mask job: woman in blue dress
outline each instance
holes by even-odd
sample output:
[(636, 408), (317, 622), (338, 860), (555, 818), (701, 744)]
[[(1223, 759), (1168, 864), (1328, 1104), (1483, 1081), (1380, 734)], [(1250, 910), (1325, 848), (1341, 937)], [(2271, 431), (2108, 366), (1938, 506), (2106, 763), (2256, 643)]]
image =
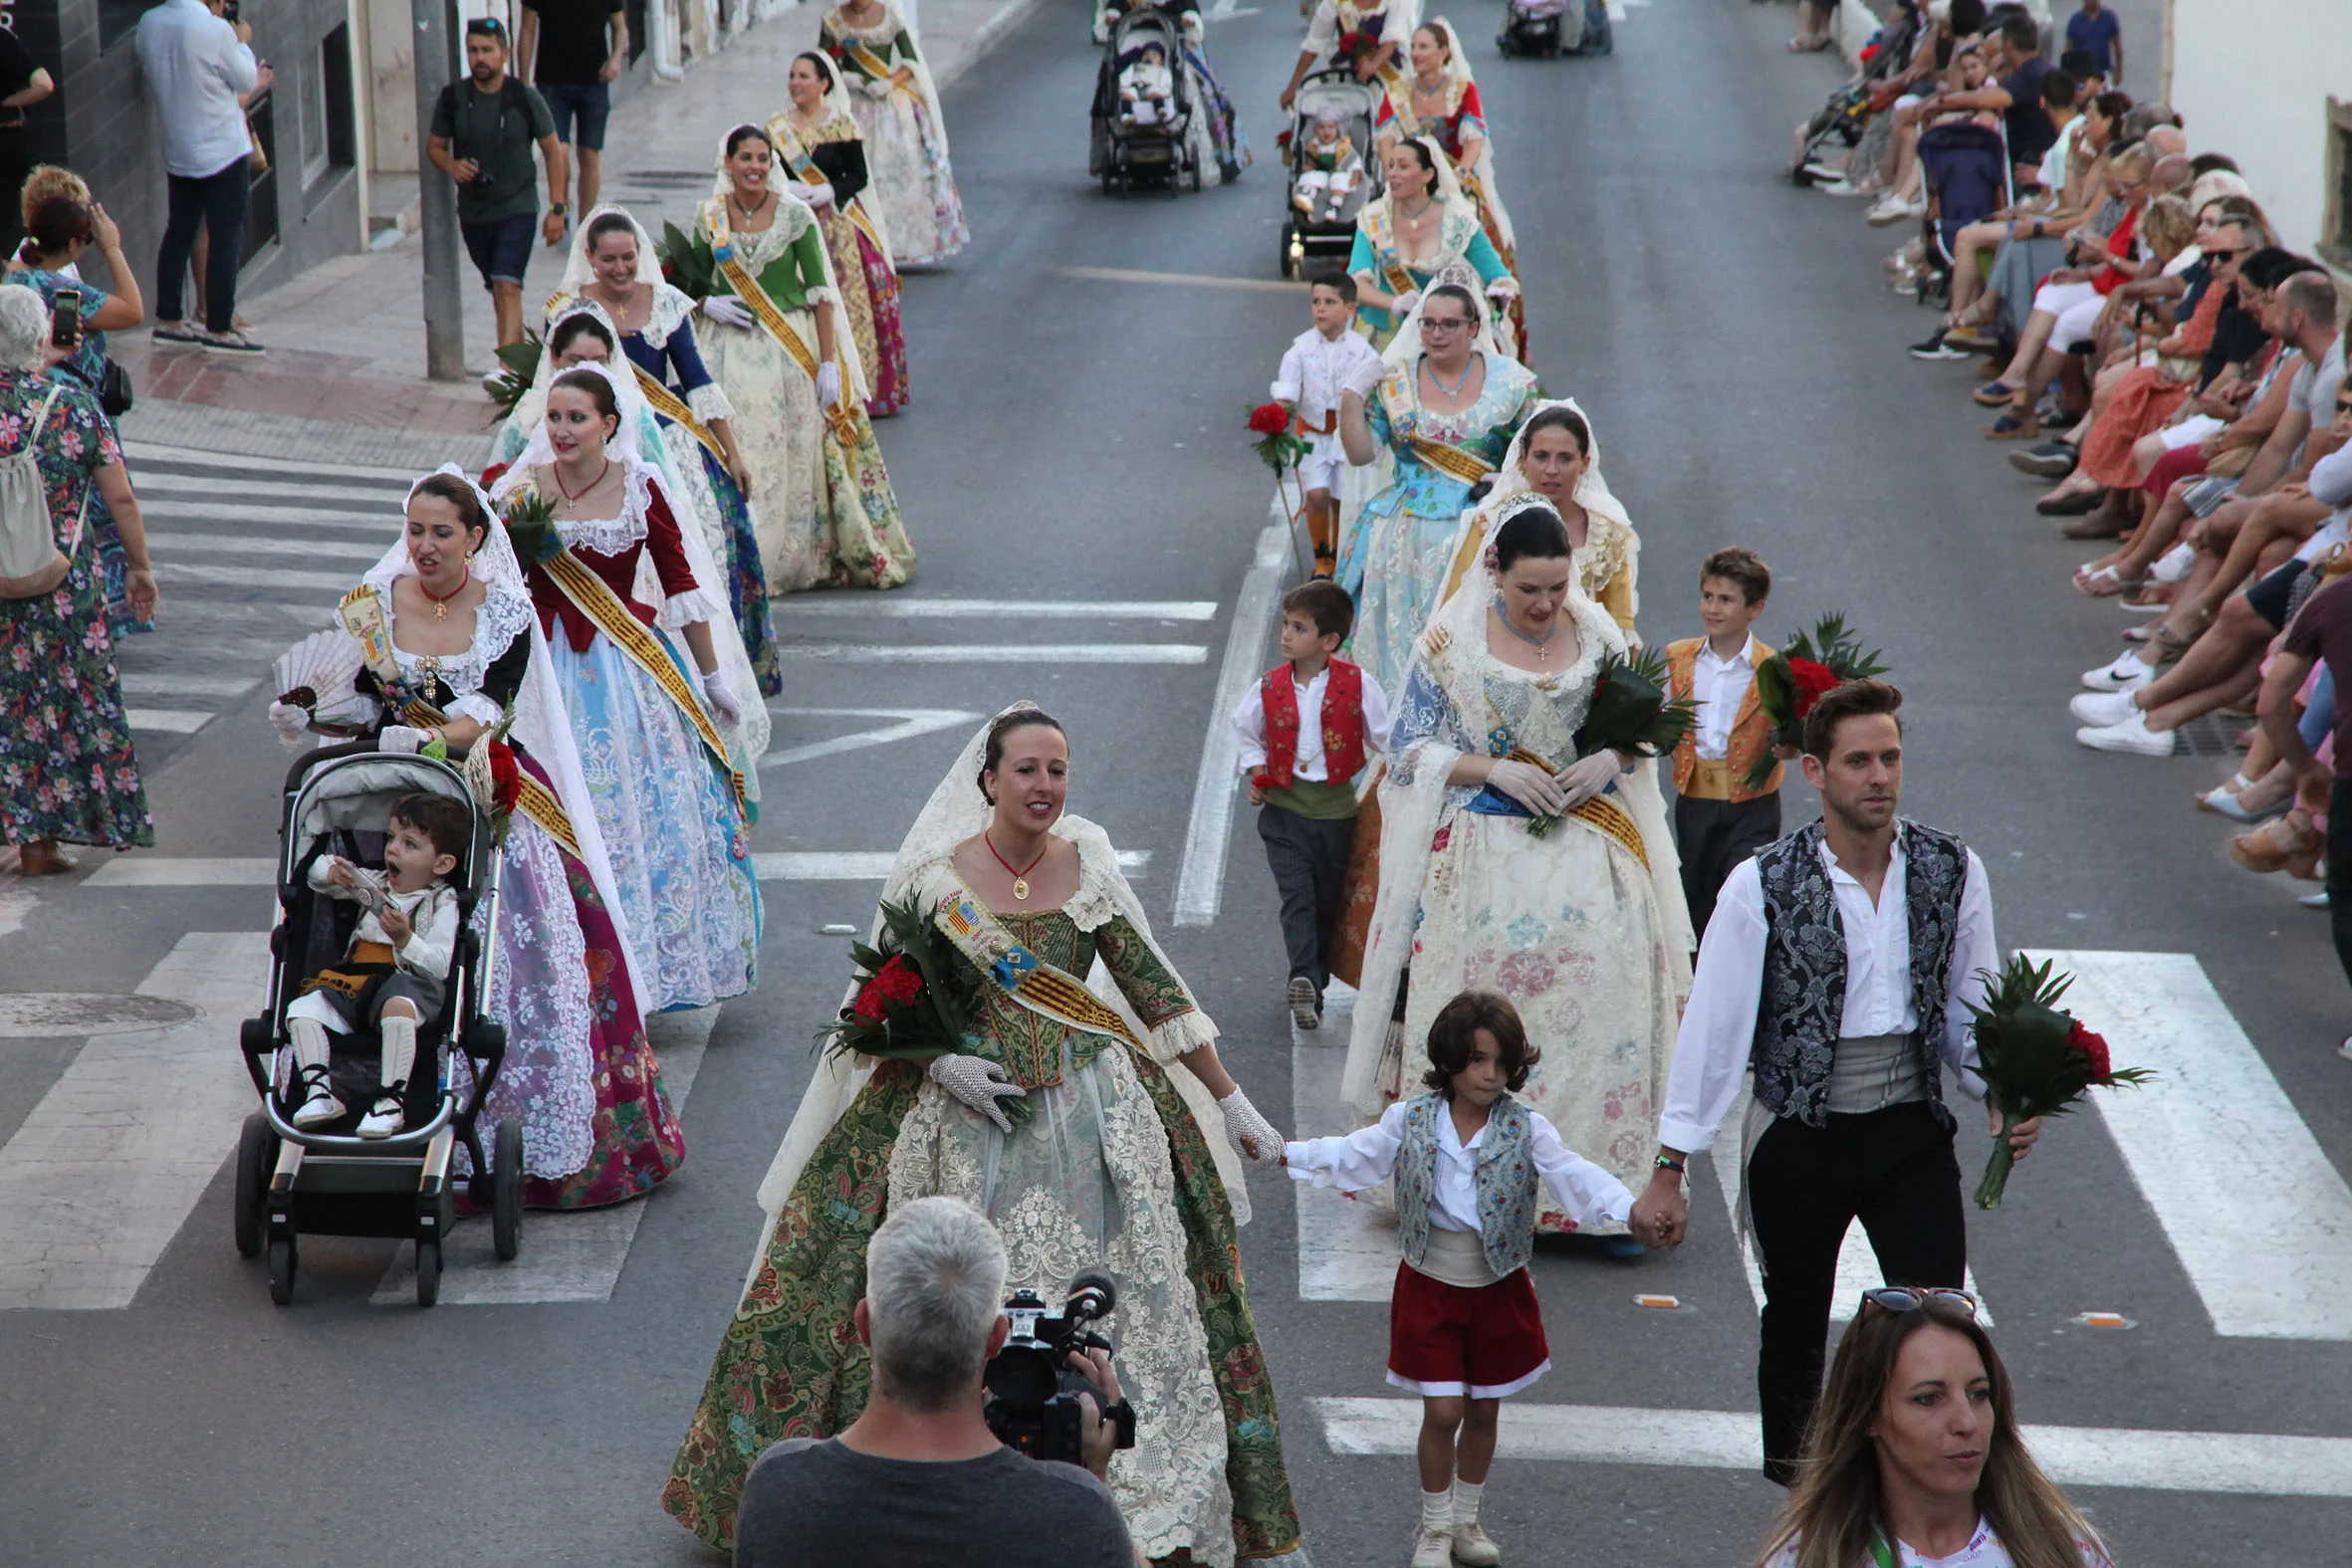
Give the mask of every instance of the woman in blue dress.
[[(1376, 345), (1387, 349), (1422, 294), (1441, 273), (1455, 272), (1460, 282), (1475, 279), (1479, 293), (1503, 303), (1517, 298), (1520, 285), (1482, 227), (1478, 206), (1463, 194), (1451, 163), (1435, 140), (1425, 135), (1384, 142), (1381, 152), (1386, 188), (1383, 195), (1363, 206), (1347, 267), (1358, 283), (1359, 310)], [(1499, 341), (1503, 351), (1517, 353), (1517, 341)]]

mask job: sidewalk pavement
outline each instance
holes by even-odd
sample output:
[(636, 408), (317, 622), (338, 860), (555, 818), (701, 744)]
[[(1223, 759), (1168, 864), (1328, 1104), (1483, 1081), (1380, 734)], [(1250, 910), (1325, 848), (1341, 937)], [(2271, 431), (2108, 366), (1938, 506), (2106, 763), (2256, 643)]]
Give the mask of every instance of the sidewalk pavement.
[[(413, 232), (388, 248), (338, 258), (239, 305), (267, 355), (243, 360), (177, 344), (152, 344), (144, 334), (112, 334), (114, 350), (134, 376), (138, 401), (121, 428), (134, 441), (282, 459), (422, 470), (452, 459), (476, 468), (489, 458), (493, 409), (476, 382), (433, 382), (425, 372), (421, 241)], [(784, 107), (783, 85), (792, 56), (813, 47), (827, 0), (807, 0), (743, 33), (729, 48), (690, 67), (682, 82), (656, 84), (615, 111), (608, 129), (600, 199), (625, 204), (657, 237), (664, 219), (684, 225), (709, 190), (719, 140), (734, 123), (767, 120)], [(1042, 0), (923, 0), (918, 23), (935, 78), (943, 90)], [(494, 367), (494, 326), (489, 303), (463, 254), (466, 363), (474, 377)], [(535, 247), (525, 287), (526, 305), (545, 300), (560, 280), (570, 241), (560, 250)]]

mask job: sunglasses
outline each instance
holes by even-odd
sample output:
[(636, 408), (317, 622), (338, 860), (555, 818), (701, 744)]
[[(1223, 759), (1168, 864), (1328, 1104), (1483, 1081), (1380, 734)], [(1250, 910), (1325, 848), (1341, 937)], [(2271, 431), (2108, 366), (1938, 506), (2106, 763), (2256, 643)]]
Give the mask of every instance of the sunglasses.
[(1948, 1287), (1881, 1286), (1862, 1291), (1862, 1304), (1893, 1312), (1907, 1312), (1921, 1309), (1930, 1298), (1963, 1308), (1973, 1320), (1979, 1309), (1978, 1298), (1964, 1290)]
[(2246, 253), (2240, 250), (2225, 248), (2208, 248), (2201, 253), (2209, 260), (2219, 262), (2234, 259)]
[(1467, 319), (1439, 319), (1423, 317), (1422, 328), (1425, 333), (1432, 331), (1447, 332), (1466, 329), (1469, 325)]

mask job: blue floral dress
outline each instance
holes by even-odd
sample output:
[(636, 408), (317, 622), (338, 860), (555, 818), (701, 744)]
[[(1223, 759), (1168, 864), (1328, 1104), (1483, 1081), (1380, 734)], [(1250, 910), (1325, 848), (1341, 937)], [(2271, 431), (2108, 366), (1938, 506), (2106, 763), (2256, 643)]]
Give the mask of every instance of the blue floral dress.
[(68, 377), (0, 370), (0, 458), (20, 453), (36, 438), (34, 422), (52, 389), (61, 389), (38, 436), (37, 461), (61, 553), (72, 545), (68, 574), (52, 592), (31, 599), (0, 600), (0, 837), (15, 845), (46, 838), (116, 848), (153, 845), (154, 835), (122, 702), (107, 617), (96, 534), (84, 509), (98, 510), (94, 475), (122, 459), (114, 433), (93, 396)]
[[(30, 268), (7, 275), (7, 281), (34, 288), (53, 309), (58, 288), (69, 287), (81, 290), (83, 331), (80, 347), (58, 367), (72, 373), (94, 398), (102, 384), (109, 353), (107, 334), (90, 329), (90, 322), (113, 300), (110, 294), (74, 277), (41, 269)], [(128, 607), (126, 592), (127, 559), (115, 522), (103, 499), (92, 493), (89, 526), (96, 538), (103, 580), (104, 600), (110, 629), (118, 636), (153, 631), (153, 622), (135, 620)]]

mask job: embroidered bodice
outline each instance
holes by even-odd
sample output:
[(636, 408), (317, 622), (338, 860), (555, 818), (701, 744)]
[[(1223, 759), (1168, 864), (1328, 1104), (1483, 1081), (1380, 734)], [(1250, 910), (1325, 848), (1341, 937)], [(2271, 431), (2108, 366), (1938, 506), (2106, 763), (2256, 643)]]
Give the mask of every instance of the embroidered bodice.
[(1457, 412), (1441, 413), (1419, 403), (1417, 365), (1412, 373), (1395, 372), (1383, 381), (1369, 415), (1375, 440), (1393, 447), (1398, 465), (1422, 466), (1411, 445), (1417, 437), (1468, 450), (1492, 466), (1500, 463), (1520, 422), (1522, 409), (1534, 385), (1532, 375), (1509, 357), (1480, 351), (1485, 361), (1485, 379), (1479, 399)]
[[(713, 195), (703, 203), (696, 216), (699, 235), (709, 241), (724, 232), (737, 260), (782, 311), (801, 310), (830, 297), (825, 280), (823, 241), (816, 212), (803, 202), (779, 195), (775, 217), (767, 229), (752, 231), (733, 226), (725, 197)], [(713, 281), (721, 291), (732, 293), (732, 286), (722, 277)]]
[[(1486, 739), (1486, 755), (1503, 758), (1516, 748), (1534, 753), (1556, 769), (1575, 759), (1574, 737), (1589, 708), (1601, 649), (1594, 638), (1584, 635), (1578, 659), (1556, 672), (1530, 672), (1503, 662), (1483, 647), (1471, 651), (1479, 662), (1486, 709), (1484, 715), (1468, 716)], [(1451, 656), (1461, 657), (1460, 648), (1448, 650)]]
[(1422, 256), (1408, 256), (1403, 250), (1389, 199), (1385, 197), (1368, 204), (1358, 218), (1359, 227), (1369, 242), (1378, 266), (1383, 270), (1397, 266), (1414, 276), (1415, 283), (1423, 283), (1449, 263), (1466, 260), (1472, 244), (1484, 234), (1475, 211), (1468, 203), (1449, 203), (1441, 220), (1433, 250)]
[[(566, 545), (647, 626), (655, 624), (657, 610), (634, 597), (640, 556), (649, 552), (661, 590), (687, 621), (709, 619), (717, 613), (693, 573), (677, 524), (652, 466), (632, 456), (614, 459), (629, 465), (621, 514), (609, 520), (557, 520), (556, 526)], [(594, 622), (570, 599), (541, 565), (533, 564), (527, 573), (532, 599), (540, 615), (544, 634), (552, 640), (561, 624), (575, 652), (587, 651), (597, 631)], [(506, 471), (502, 466), (485, 472), (485, 486), (494, 487)], [(534, 489), (528, 477), (512, 493)]]
[[(487, 582), (485, 598), (476, 608), (473, 636), (464, 653), (436, 655), (414, 653), (399, 646), (399, 620), (392, 588), (398, 577), (413, 574), (405, 569), (371, 572), (365, 580), (376, 588), (402, 679), (413, 691), (452, 718), (470, 718), (487, 725), (496, 723), (517, 692), (528, 664), (529, 642), (526, 632), (533, 608), (528, 592), (511, 582)], [(363, 670), (357, 680), (361, 688), (382, 695), (371, 673)]]
[(1445, 106), (1441, 112), (1430, 116), (1418, 116), (1412, 108), (1410, 80), (1392, 86), (1382, 100), (1376, 114), (1375, 134), (1427, 135), (1436, 139), (1450, 160), (1461, 159), (1466, 132), (1483, 139), (1487, 133), (1476, 86), (1455, 77), (1447, 77), (1441, 90)]
[[(848, 21), (845, 7), (836, 7), (826, 12), (821, 21), (820, 48), (827, 48), (836, 42), (861, 44), (887, 65), (894, 53), (910, 64), (917, 59), (915, 41), (895, 5), (884, 3), (877, 21), (859, 28)], [(844, 71), (862, 77), (867, 75), (853, 58), (845, 55), (836, 62)]]

